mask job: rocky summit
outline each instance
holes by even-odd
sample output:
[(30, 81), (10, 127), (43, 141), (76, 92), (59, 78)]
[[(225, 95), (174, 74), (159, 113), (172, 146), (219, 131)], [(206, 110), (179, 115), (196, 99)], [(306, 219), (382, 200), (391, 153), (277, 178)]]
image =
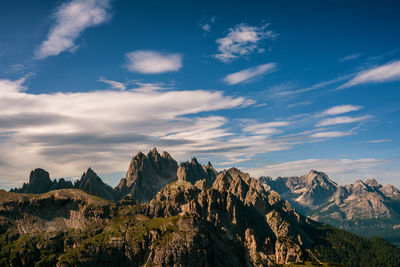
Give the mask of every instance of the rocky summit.
[[(114, 190), (109, 187), (89, 168), (75, 185), (77, 189), (61, 189), (38, 194), (30, 194), (0, 191), (0, 266), (263, 266), (290, 265), (359, 266), (400, 266), (400, 251), (383, 239), (367, 239), (315, 221), (300, 214), (275, 191), (267, 188), (265, 184), (236, 168), (232, 168), (218, 172), (209, 164), (201, 166), (195, 158), (178, 165), (166, 151), (161, 155), (154, 149), (146, 155), (139, 152), (132, 160), (126, 176)], [(304, 183), (314, 191), (307, 199), (313, 196), (325, 196), (332, 185), (325, 176), (312, 174)], [(313, 179), (325, 184), (319, 187)], [(315, 205), (319, 202), (304, 202)]]
[(149, 202), (159, 190), (167, 184), (177, 179), (177, 162), (170, 156), (168, 152), (164, 152), (161, 156), (155, 148), (146, 155), (139, 151), (136, 156), (132, 158), (125, 178), (121, 179), (119, 185), (115, 188), (118, 199), (127, 194), (132, 194), (133, 197), (139, 201)]

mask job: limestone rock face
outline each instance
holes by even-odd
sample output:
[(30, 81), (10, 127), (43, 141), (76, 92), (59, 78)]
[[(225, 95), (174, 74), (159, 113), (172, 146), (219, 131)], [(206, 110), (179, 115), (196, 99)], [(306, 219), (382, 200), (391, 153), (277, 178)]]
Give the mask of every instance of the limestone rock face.
[(115, 189), (118, 198), (120, 198), (127, 194), (132, 194), (133, 197), (139, 201), (144, 202), (149, 202), (156, 194), (159, 190), (169, 183), (177, 179), (177, 162), (165, 151), (161, 156), (155, 148), (146, 155), (140, 152), (134, 157), (132, 159), (125, 178), (121, 179), (120, 183)]
[(183, 162), (180, 164), (177, 173), (178, 179), (183, 181), (187, 181), (193, 184), (194, 184), (198, 181), (204, 179), (205, 181), (206, 186), (210, 187), (216, 178), (216, 172), (210, 162), (208, 162), (207, 166), (204, 165), (202, 166), (199, 164), (196, 158), (192, 158), (191, 161)]

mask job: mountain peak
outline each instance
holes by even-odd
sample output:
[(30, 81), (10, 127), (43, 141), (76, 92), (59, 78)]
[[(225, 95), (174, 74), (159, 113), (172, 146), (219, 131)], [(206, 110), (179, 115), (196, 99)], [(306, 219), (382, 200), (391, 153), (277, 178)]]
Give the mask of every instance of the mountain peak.
[(165, 185), (177, 179), (177, 162), (170, 156), (168, 152), (163, 152), (163, 157), (159, 154), (156, 148), (154, 148), (145, 155), (141, 152), (131, 159), (125, 178), (121, 179), (119, 185), (115, 188), (119, 198), (127, 194), (131, 194), (139, 201), (148, 201)]
[(42, 193), (47, 192), (49, 187), (53, 184), (51, 180), (48, 172), (43, 169), (39, 168), (38, 168), (30, 172), (29, 182), (27, 190), (27, 192), (32, 193)]
[(191, 160), (191, 164), (194, 165), (195, 165), (199, 164), (196, 157), (192, 157)]
[(371, 187), (376, 188), (382, 187), (383, 186), (376, 181), (378, 180), (372, 179), (368, 179), (365, 181), (365, 185), (366, 184)]
[(163, 151), (162, 156), (162, 158), (167, 159), (172, 159), (172, 157), (167, 151)]

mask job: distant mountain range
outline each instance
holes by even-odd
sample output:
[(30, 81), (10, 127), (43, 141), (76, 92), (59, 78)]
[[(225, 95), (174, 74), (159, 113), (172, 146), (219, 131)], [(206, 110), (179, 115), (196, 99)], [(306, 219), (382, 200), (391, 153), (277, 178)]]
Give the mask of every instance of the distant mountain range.
[(293, 206), (299, 212), (315, 220), (331, 224), (337, 227), (367, 236), (380, 236), (384, 237), (398, 245), (400, 244), (400, 233), (399, 229), (400, 223), (400, 191), (392, 185), (382, 185), (372, 178), (365, 181), (357, 180), (354, 184), (350, 184), (342, 186), (337, 184), (328, 177), (325, 173), (312, 170), (307, 175), (290, 177), (279, 177), (275, 179), (268, 177), (260, 177), (259, 180), (266, 190), (273, 190), (277, 192)]
[[(90, 167), (75, 184), (61, 179), (52, 181), (46, 171), (39, 169), (32, 171), (28, 183), (10, 193), (0, 189), (0, 266), (151, 266), (270, 266), (293, 263), (338, 264), (346, 266), (400, 266), (400, 250), (381, 239), (366, 239), (302, 216), (298, 211), (308, 212), (324, 208), (338, 192), (343, 192), (341, 201), (347, 203), (355, 192), (364, 191), (355, 186), (342, 189), (324, 174), (314, 171), (304, 177), (271, 179), (264, 177), (257, 180), (235, 168), (217, 172), (210, 163), (202, 166), (196, 159), (178, 164), (167, 152), (159, 153), (154, 149), (146, 155), (140, 152), (132, 159), (126, 175), (115, 188), (106, 185)], [(375, 191), (393, 199), (397, 196), (398, 191), (371, 182)], [(379, 215), (388, 213), (373, 211)], [(278, 193), (282, 191), (283, 199)]]

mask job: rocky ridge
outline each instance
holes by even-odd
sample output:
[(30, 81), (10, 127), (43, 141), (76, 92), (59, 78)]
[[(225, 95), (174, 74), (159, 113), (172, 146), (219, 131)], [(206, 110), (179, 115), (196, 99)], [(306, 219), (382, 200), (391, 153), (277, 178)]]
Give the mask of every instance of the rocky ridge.
[(273, 190), (279, 193), (283, 198), (288, 200), (291, 204), (297, 210), (313, 219), (331, 224), (344, 229), (353, 231), (360, 234), (385, 236), (395, 235), (400, 236), (394, 227), (400, 223), (400, 191), (391, 185), (387, 185), (383, 186), (373, 179), (369, 179), (365, 181), (358, 180), (353, 184), (343, 185), (338, 185), (334, 182), (324, 173), (311, 170), (308, 175), (297, 177), (279, 177), (275, 179), (268, 177), (260, 177), (259, 180), (266, 190)]

